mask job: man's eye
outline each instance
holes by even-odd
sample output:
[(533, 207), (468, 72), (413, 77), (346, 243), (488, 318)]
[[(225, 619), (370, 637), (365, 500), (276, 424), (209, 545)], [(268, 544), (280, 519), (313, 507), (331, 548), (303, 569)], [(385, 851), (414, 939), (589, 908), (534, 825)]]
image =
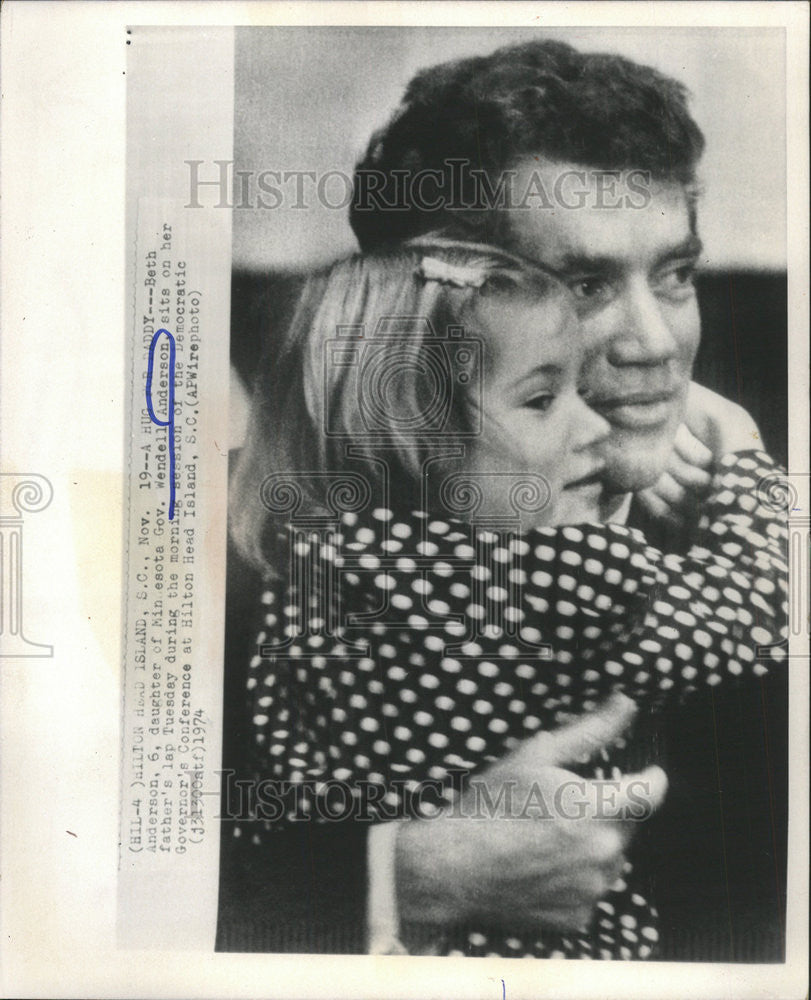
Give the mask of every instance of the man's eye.
[(659, 289), (666, 293), (673, 293), (688, 292), (692, 290), (695, 273), (695, 263), (691, 263), (683, 264), (668, 271), (663, 273), (658, 279), (656, 284)]
[(487, 275), (484, 282), (478, 290), (478, 294), (483, 296), (494, 295), (494, 296), (508, 293), (513, 294), (521, 288), (519, 276), (500, 272), (496, 272), (491, 274)]
[(570, 284), (570, 288), (578, 298), (588, 300), (603, 297), (609, 292), (610, 288), (609, 282), (605, 279), (597, 277), (586, 277), (577, 279)]
[(545, 412), (551, 407), (555, 397), (553, 394), (545, 393), (534, 397), (525, 404), (526, 407), (540, 412)]

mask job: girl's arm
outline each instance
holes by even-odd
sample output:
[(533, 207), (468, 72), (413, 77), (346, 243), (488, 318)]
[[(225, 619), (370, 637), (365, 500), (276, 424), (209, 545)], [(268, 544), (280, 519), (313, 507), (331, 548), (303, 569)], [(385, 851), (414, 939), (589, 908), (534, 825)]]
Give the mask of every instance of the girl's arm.
[[(618, 685), (634, 694), (656, 689), (683, 692), (701, 683), (718, 684), (724, 676), (766, 672), (767, 664), (783, 658), (787, 611), (786, 510), (778, 503), (770, 503), (768, 483), (779, 472), (774, 462), (762, 452), (743, 452), (726, 455), (720, 462), (700, 522), (697, 542), (685, 556), (662, 552), (646, 544), (636, 532), (628, 531), (626, 539), (612, 539), (613, 531), (596, 532), (591, 528), (559, 529), (571, 546), (555, 556), (556, 563), (580, 560), (575, 614), (583, 624), (580, 635), (601, 633), (597, 644), (581, 650), (581, 663), (598, 658)], [(557, 576), (557, 611), (572, 611), (559, 597), (561, 579)], [(591, 627), (582, 620), (597, 611), (600, 621)], [(554, 630), (557, 642), (569, 635), (557, 625)], [(530, 605), (536, 603), (529, 592), (525, 596)], [(588, 583), (595, 593), (591, 601)]]
[[(785, 516), (758, 497), (758, 485), (776, 466), (760, 452), (725, 457), (714, 481), (699, 544), (682, 557), (649, 546), (638, 531), (617, 525), (586, 525), (539, 529), (513, 536), (422, 516), (399, 517), (383, 509), (363, 521), (346, 514), (338, 538), (334, 531), (297, 539), (297, 582), (272, 609), (290, 643), (271, 657), (257, 657), (254, 720), (261, 771), (270, 777), (289, 782), (348, 777), (354, 770), (353, 725), (398, 726), (397, 719), (377, 718), (389, 691), (426, 686), (432, 674), (464, 677), (463, 659), (478, 660), (480, 674), (493, 657), (516, 659), (515, 673), (521, 679), (523, 658), (543, 660), (544, 645), (552, 654), (532, 673), (541, 687), (549, 671), (549, 698), (557, 697), (551, 687), (578, 689), (583, 705), (619, 688), (644, 703), (747, 672), (759, 674), (782, 655), (786, 611)], [(290, 817), (297, 809), (286, 802), (282, 814)], [(265, 818), (277, 820), (268, 801)]]
[[(782, 658), (780, 646), (786, 635), (786, 512), (769, 503), (763, 480), (778, 469), (764, 452), (742, 452), (726, 456), (719, 465), (700, 525), (699, 542), (685, 556), (662, 552), (646, 543), (639, 531), (618, 525), (586, 525), (536, 529), (517, 537), (416, 515), (404, 523), (385, 510), (360, 526), (351, 514), (344, 519), (342, 551), (322, 546), (322, 556), (339, 568), (344, 614), (366, 610), (369, 634), (383, 625), (436, 631), (438, 643), (460, 642), (473, 657), (483, 648), (477, 638), (488, 628), (503, 632), (503, 646), (520, 654), (525, 645), (549, 644), (557, 665), (590, 666), (598, 662), (613, 684), (632, 692), (686, 690), (700, 682), (717, 685), (724, 675), (765, 672), (767, 662)], [(349, 634), (363, 635), (363, 614)]]

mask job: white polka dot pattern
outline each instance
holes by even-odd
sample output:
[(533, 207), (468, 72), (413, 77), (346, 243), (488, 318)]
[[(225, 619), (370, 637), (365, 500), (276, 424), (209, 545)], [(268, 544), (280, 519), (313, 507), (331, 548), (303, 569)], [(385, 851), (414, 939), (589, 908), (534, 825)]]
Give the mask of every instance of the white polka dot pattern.
[[(613, 691), (623, 690), (651, 712), (701, 686), (760, 672), (781, 659), (786, 617), (786, 515), (754, 502), (753, 486), (776, 466), (760, 452), (728, 456), (722, 461), (693, 546), (686, 555), (665, 554), (648, 545), (640, 532), (616, 524), (537, 529), (518, 537), (424, 514), (377, 509), (369, 517), (345, 515), (339, 532), (296, 534), (296, 568), (287, 584), (262, 594), (262, 654), (250, 660), (248, 686), (257, 776), (305, 785), (285, 819), (324, 818), (317, 799), (332, 781), (345, 781), (352, 792), (329, 805), (334, 816), (350, 810), (363, 782), (378, 784), (382, 802), (405, 807), (426, 781), (450, 782), (453, 772), (481, 770), (539, 729), (554, 729), (573, 713), (587, 711)], [(649, 958), (656, 944), (655, 912), (634, 887), (630, 865), (620, 883), (600, 904), (587, 934), (496, 935), (468, 929), (463, 940), (449, 932), (446, 953), (616, 958)], [(613, 757), (601, 763), (600, 775), (622, 763)], [(261, 843), (263, 822), (252, 823), (252, 836)]]

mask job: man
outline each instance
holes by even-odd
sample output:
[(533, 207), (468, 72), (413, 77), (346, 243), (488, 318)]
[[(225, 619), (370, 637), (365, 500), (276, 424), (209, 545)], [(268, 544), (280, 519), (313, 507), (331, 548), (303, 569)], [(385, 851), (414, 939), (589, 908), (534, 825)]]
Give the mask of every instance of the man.
[[(653, 484), (665, 469), (681, 419), (699, 336), (699, 319), (691, 279), (702, 248), (696, 230), (696, 168), (704, 146), (703, 136), (688, 112), (685, 89), (677, 82), (620, 57), (583, 54), (560, 42), (539, 41), (427, 70), (415, 77), (391, 123), (373, 137), (366, 156), (357, 167), (351, 223), (364, 251), (431, 231), (497, 243), (547, 267), (568, 285), (583, 305), (582, 336), (595, 347), (593, 367), (584, 377), (585, 396), (611, 423), (609, 483), (618, 493)], [(404, 199), (385, 179), (399, 174), (416, 177)], [(725, 416), (744, 419), (740, 409)]]
[[(553, 272), (570, 287), (580, 307), (580, 333), (591, 351), (582, 394), (609, 422), (606, 519), (627, 518), (629, 493), (636, 495), (631, 518), (658, 532), (665, 523), (682, 525), (709, 482), (712, 459), (729, 450), (757, 446), (757, 428), (744, 411), (690, 385), (701, 326), (691, 277), (701, 251), (696, 212), (696, 168), (705, 143), (679, 83), (620, 57), (584, 54), (562, 43), (538, 41), (426, 70), (413, 79), (392, 122), (375, 135), (357, 171), (351, 221), (363, 251), (433, 233), (499, 244)], [(367, 856), (363, 834), (330, 831), (318, 846), (312, 838), (296, 849), (319, 860), (317, 882), (332, 879), (332, 890), (319, 889), (317, 923), (369, 924), (379, 950), (396, 949), (397, 917), (430, 941), (432, 927), (478, 918), (500, 927), (534, 923), (573, 931), (587, 921), (632, 844), (628, 828), (596, 817), (578, 825), (561, 817), (541, 824), (506, 819), (473, 825), (451, 818), (374, 828)], [(634, 719), (634, 706), (621, 698), (559, 732), (528, 742), (484, 776), (496, 793), (503, 780), (554, 790), (572, 776), (569, 767), (585, 748), (596, 749), (623, 735)], [(693, 845), (726, 835), (715, 802), (696, 806), (690, 791), (719, 760), (708, 743), (676, 777), (676, 801), (649, 839), (677, 856), (680, 838)], [(661, 958), (740, 958), (737, 929), (726, 943), (696, 946), (697, 925), (684, 929), (704, 903), (688, 896), (672, 902), (674, 930)], [(734, 923), (730, 890), (712, 893), (707, 934), (724, 937), (718, 926)], [(343, 895), (333, 873), (351, 857), (357, 884), (373, 881), (368, 911), (362, 891)], [(779, 959), (779, 949), (756, 922), (750, 921), (754, 961)], [(755, 854), (760, 868), (776, 865), (774, 843), (763, 846), (752, 836), (745, 846), (742, 870)], [(649, 805), (654, 809), (664, 801), (667, 781), (659, 769), (644, 771)], [(663, 755), (663, 734), (641, 732), (642, 766)], [(738, 732), (758, 731), (766, 717), (739, 701)], [(656, 890), (668, 892), (682, 878), (678, 867), (664, 865)], [(311, 936), (302, 950), (344, 950), (331, 932), (332, 946)], [(677, 734), (689, 733), (689, 720), (676, 713)], [(460, 863), (462, 842), (477, 866)], [(718, 722), (714, 703), (698, 715)], [(712, 722), (693, 733), (700, 746)], [(726, 785), (741, 797), (753, 791)], [(625, 788), (641, 775), (625, 775)]]

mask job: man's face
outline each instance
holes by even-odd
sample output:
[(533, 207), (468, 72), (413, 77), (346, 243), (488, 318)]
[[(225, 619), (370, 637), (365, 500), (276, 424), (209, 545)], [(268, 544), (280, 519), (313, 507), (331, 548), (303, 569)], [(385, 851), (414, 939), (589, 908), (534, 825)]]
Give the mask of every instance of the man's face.
[[(580, 333), (586, 353), (580, 387), (584, 399), (611, 424), (611, 432), (604, 446), (607, 488), (614, 491), (639, 490), (655, 481), (664, 468), (682, 415), (701, 329), (692, 275), (701, 244), (690, 228), (687, 197), (681, 184), (655, 182), (648, 188), (649, 198), (640, 195), (639, 172), (626, 187), (625, 178), (617, 180), (606, 194), (605, 182), (594, 169), (530, 158), (517, 164), (516, 190), (526, 190), (533, 174), (539, 176), (546, 192), (561, 190), (559, 178), (565, 171), (579, 171), (577, 185), (586, 193), (574, 199), (568, 186), (566, 195), (547, 208), (530, 201), (530, 207), (508, 210), (508, 248), (554, 271), (579, 300)], [(583, 207), (566, 208), (562, 201)]]

